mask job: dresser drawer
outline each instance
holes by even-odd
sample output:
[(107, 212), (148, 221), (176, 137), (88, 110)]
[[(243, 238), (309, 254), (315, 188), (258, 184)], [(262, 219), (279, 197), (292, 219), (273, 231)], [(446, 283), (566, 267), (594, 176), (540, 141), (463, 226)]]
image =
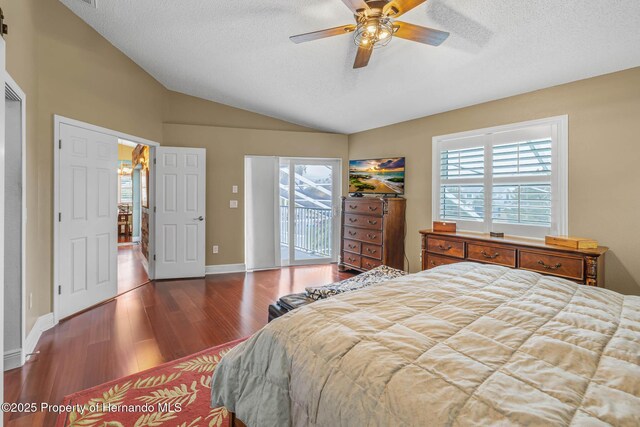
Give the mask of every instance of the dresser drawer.
[(361, 252), (364, 256), (377, 259), (380, 260), (382, 259), (382, 250), (383, 250), (382, 246), (375, 245), (371, 244), (362, 244), (362, 250)]
[(382, 264), (380, 260), (377, 260), (369, 258), (363, 256), (361, 259), (361, 268), (364, 269), (369, 270), (377, 267), (381, 265)]
[(575, 280), (583, 280), (584, 276), (584, 260), (580, 257), (574, 257), (556, 254), (555, 253), (539, 251), (519, 250), (519, 262), (520, 268), (545, 274), (568, 278)]
[(343, 255), (343, 263), (353, 267), (360, 268), (361, 266), (361, 259), (360, 255), (352, 254), (354, 253), (344, 252)]
[(468, 243), (467, 246), (467, 259), (470, 260), (507, 266), (512, 268), (516, 268), (516, 250), (498, 247)]
[(351, 199), (349, 200), (345, 200), (344, 209), (345, 214), (360, 214), (364, 213), (382, 216), (383, 212), (383, 205), (381, 201), (377, 200), (369, 200), (365, 199), (356, 201)]
[(380, 217), (368, 215), (349, 214), (345, 214), (345, 219), (344, 221), (346, 226), (358, 227), (365, 228), (369, 229), (382, 230), (383, 219)]
[(343, 247), (344, 251), (360, 254), (362, 245), (362, 243), (360, 242), (344, 239), (343, 243)]
[(429, 237), (427, 241), (427, 251), (431, 253), (440, 254), (458, 258), (464, 258), (465, 254), (464, 249), (464, 242), (439, 238)]
[(378, 244), (382, 244), (382, 232), (375, 230), (361, 229), (350, 227), (345, 227), (345, 231), (344, 236), (349, 239)]
[(426, 269), (430, 269), (438, 266), (451, 264), (461, 262), (459, 259), (451, 258), (444, 257), (427, 253), (426, 256), (426, 264), (425, 262)]

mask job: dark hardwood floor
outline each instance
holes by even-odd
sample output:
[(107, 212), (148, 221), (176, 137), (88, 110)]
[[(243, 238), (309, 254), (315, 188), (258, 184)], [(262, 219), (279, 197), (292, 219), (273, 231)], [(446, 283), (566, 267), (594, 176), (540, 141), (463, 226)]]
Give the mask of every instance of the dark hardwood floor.
[(140, 244), (128, 244), (130, 245), (118, 246), (118, 295), (128, 291), (144, 283), (148, 282), (149, 278), (143, 266), (143, 256)]
[(132, 237), (129, 235), (122, 234), (118, 234), (118, 243), (128, 243), (132, 242)]
[[(306, 286), (323, 285), (349, 277), (351, 273), (339, 272), (336, 265), (285, 268), (263, 272), (214, 275), (202, 279), (152, 282), (118, 297), (114, 300), (63, 322), (43, 334), (36, 349), (41, 353), (20, 368), (5, 373), (5, 402), (40, 402), (59, 403), (66, 395), (182, 357), (219, 344), (250, 335), (267, 323), (267, 307), (281, 295), (303, 291)], [(39, 412), (34, 414), (5, 414), (5, 425), (10, 427), (23, 426), (53, 426), (56, 414)]]

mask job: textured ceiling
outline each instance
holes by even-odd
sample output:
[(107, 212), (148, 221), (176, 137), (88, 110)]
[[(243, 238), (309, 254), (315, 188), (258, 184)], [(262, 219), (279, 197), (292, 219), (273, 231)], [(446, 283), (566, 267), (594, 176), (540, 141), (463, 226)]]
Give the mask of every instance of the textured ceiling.
[(640, 65), (640, 0), (432, 0), (403, 15), (402, 20), (447, 31), (452, 35), (438, 48), (394, 38), (389, 45), (375, 51), (368, 67), (357, 70), (352, 69), (356, 48), (349, 34), (297, 45), (288, 40), (291, 35), (352, 23), (354, 17), (340, 0), (99, 0), (96, 10), (80, 0), (61, 0), (64, 4), (169, 89), (326, 131), (352, 133)]

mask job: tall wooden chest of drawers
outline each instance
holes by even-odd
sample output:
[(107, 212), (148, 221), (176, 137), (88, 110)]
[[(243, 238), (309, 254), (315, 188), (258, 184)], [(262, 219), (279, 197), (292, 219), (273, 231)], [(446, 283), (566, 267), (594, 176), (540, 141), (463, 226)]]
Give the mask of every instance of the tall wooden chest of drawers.
[(342, 230), (340, 268), (345, 269), (351, 269), (361, 271), (366, 271), (382, 265), (404, 270), (404, 244), (406, 199), (397, 197), (391, 198), (369, 197), (354, 198), (350, 197), (343, 197), (341, 226)]
[(494, 238), (486, 234), (467, 232), (435, 232), (431, 230), (422, 230), (422, 269), (424, 270), (443, 265), (466, 261), (495, 264), (565, 278), (579, 283), (593, 286), (604, 287), (604, 262), (605, 254), (608, 248), (604, 247), (599, 247), (595, 249), (574, 249), (553, 245), (549, 245), (539, 240), (506, 236), (502, 238)]

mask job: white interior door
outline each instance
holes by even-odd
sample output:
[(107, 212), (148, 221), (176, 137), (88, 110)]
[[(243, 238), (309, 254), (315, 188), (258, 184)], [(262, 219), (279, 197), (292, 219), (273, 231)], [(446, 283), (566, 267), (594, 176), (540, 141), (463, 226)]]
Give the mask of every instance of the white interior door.
[(206, 149), (197, 148), (156, 147), (156, 188), (155, 265), (156, 279), (200, 277), (205, 276), (205, 188), (206, 166)]
[(117, 295), (117, 170), (118, 150), (117, 137), (99, 132), (61, 123), (60, 128), (59, 161), (58, 218), (59, 224), (59, 281), (57, 290), (59, 303), (58, 318), (63, 318)]

